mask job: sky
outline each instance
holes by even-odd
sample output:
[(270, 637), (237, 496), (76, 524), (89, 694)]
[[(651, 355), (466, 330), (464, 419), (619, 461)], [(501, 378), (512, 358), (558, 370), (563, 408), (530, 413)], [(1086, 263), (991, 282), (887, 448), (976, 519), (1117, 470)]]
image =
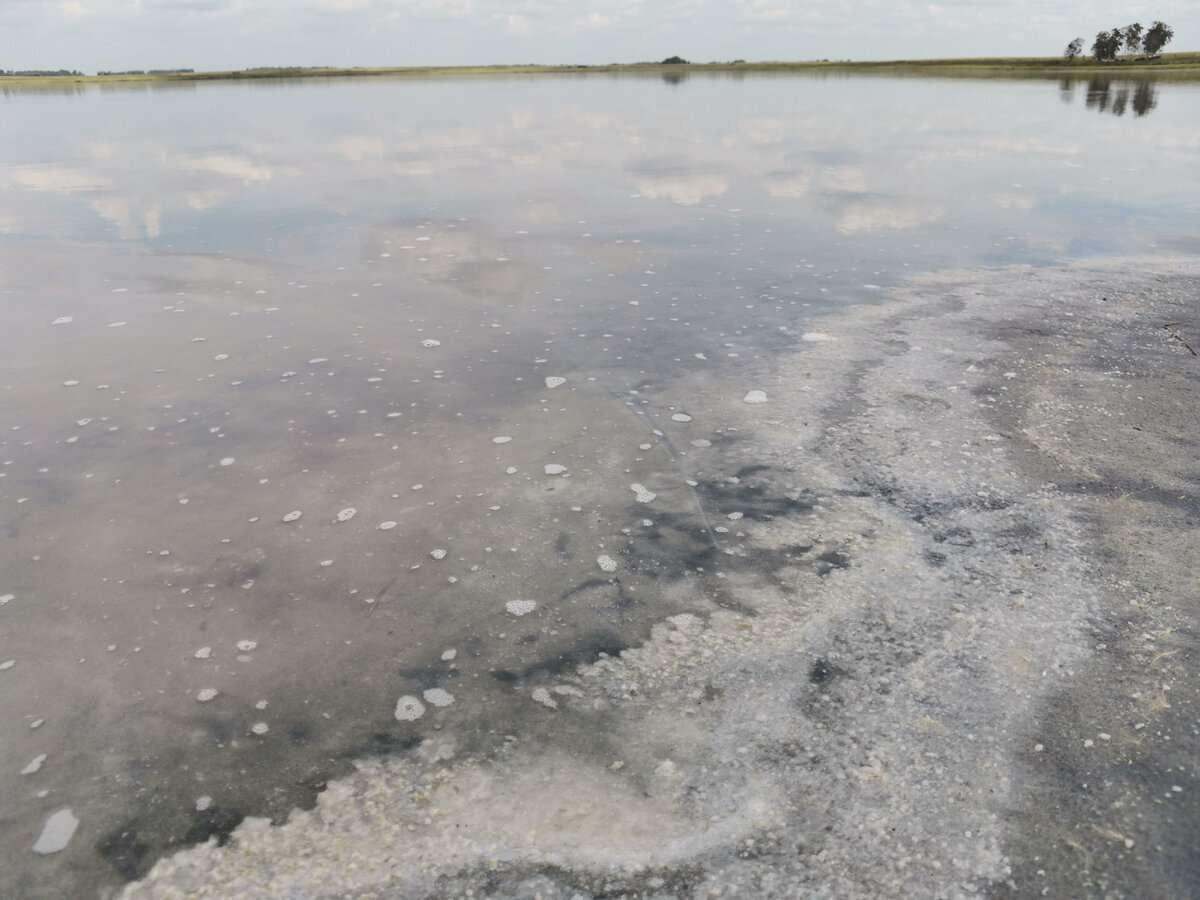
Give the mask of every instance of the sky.
[(601, 5), (587, 0), (0, 0), (0, 69), (69, 69), (83, 71), (170, 68), (222, 70), (264, 66), (360, 66), (629, 63), (681, 56), (691, 61), (934, 58), (938, 57), (1059, 55), (1073, 37), (1083, 37), (1086, 49), (1097, 32), (1134, 22), (1166, 21), (1176, 34), (1168, 50), (1200, 50), (1200, 1), (1157, 0), (1152, 6), (1096, 0), (939, 0), (935, 4), (887, 0), (609, 0)]

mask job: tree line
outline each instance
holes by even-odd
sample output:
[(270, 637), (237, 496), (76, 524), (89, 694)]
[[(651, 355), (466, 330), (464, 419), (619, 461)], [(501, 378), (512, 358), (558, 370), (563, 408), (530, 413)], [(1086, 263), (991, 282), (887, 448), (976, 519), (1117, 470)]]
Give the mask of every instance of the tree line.
[[(1110, 31), (1099, 31), (1089, 51), (1097, 61), (1115, 61), (1123, 46), (1131, 54), (1141, 53), (1150, 58), (1157, 57), (1165, 46), (1172, 40), (1174, 33), (1170, 26), (1161, 21), (1155, 21), (1149, 29), (1144, 29), (1140, 23), (1133, 23), (1122, 28), (1115, 28)], [(1065, 56), (1072, 61), (1083, 53), (1083, 38), (1076, 38), (1067, 45)]]

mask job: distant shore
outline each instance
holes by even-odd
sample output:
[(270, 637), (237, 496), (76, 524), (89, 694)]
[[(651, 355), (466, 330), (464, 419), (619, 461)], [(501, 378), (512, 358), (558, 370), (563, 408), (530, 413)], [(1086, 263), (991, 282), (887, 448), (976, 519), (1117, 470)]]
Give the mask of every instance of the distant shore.
[(272, 67), (237, 70), (89, 75), (0, 75), (0, 86), (19, 85), (105, 84), (147, 82), (157, 83), (294, 78), (391, 77), (462, 77), (585, 73), (687, 75), (697, 74), (784, 73), (877, 73), (919, 75), (947, 75), (957, 77), (1044, 77), (1122, 75), (1191, 79), (1200, 77), (1200, 52), (1169, 53), (1150, 60), (1123, 60), (1101, 63), (1087, 57), (1070, 61), (1061, 57), (1008, 57), (866, 61), (827, 60), (794, 62), (641, 63), (596, 65), (401, 66), (397, 67)]

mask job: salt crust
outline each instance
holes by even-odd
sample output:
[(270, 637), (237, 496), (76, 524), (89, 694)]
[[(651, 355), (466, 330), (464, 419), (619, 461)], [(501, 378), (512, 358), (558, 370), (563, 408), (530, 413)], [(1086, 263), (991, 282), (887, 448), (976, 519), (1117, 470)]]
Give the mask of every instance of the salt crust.
[[(1015, 431), (997, 435), (984, 361), (1001, 356), (1006, 347), (978, 324), (1013, 318), (1004, 298), (976, 302), (972, 283), (949, 282), (901, 306), (908, 318), (894, 321), (897, 305), (856, 311), (837, 324), (861, 344), (853, 358), (840, 342), (822, 342), (780, 376), (781, 384), (802, 385), (790, 415), (761, 430), (762, 458), (804, 466), (804, 483), (832, 500), (816, 509), (810, 526), (778, 522), (766, 539), (783, 549), (816, 532), (840, 542), (854, 563), (819, 576), (798, 573), (787, 590), (730, 577), (730, 589), (754, 606), (755, 615), (717, 607), (704, 624), (683, 618), (656, 628), (645, 645), (570, 673), (556, 715), (565, 732), (596, 735), (589, 748), (558, 749), (552, 740), (504, 742), (481, 758), (457, 753), (452, 736), (428, 737), (417, 754), (357, 762), (357, 773), (331, 783), (312, 811), (295, 811), (284, 826), (247, 818), (226, 850), (214, 842), (159, 861), (147, 881), (128, 886), (126, 897), (318, 895), (380, 891), (392, 897), (481, 893), (494, 897), (562, 897), (670, 887), (676, 872), (685, 871), (691, 896), (969, 897), (1009, 877), (1004, 822), (1013, 801), (1013, 776), (1035, 700), (1056, 687), (1087, 650), (1086, 620), (1097, 602), (1084, 543), (1067, 496), (1029, 476), (1027, 453), (1040, 451)], [(1033, 383), (1042, 373), (1018, 370), (1012, 384)]]

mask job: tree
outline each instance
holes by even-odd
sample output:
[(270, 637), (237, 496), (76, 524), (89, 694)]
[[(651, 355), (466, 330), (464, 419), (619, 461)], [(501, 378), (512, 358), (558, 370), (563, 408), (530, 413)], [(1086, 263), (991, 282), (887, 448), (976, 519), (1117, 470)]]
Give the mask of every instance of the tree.
[(1077, 37), (1068, 44), (1065, 51), (1065, 55), (1068, 61), (1072, 61), (1077, 57), (1081, 55), (1083, 46), (1083, 39)]
[(1091, 49), (1092, 55), (1099, 61), (1114, 60), (1125, 38), (1120, 29), (1114, 29), (1110, 32), (1101, 31), (1097, 34)]
[(1137, 53), (1142, 45), (1143, 26), (1138, 23), (1132, 23), (1123, 30), (1123, 38), (1126, 49), (1131, 53)]
[(1169, 41), (1173, 38), (1173, 30), (1167, 25), (1160, 21), (1156, 21), (1145, 34), (1143, 41), (1143, 49), (1148, 56), (1157, 56)]

